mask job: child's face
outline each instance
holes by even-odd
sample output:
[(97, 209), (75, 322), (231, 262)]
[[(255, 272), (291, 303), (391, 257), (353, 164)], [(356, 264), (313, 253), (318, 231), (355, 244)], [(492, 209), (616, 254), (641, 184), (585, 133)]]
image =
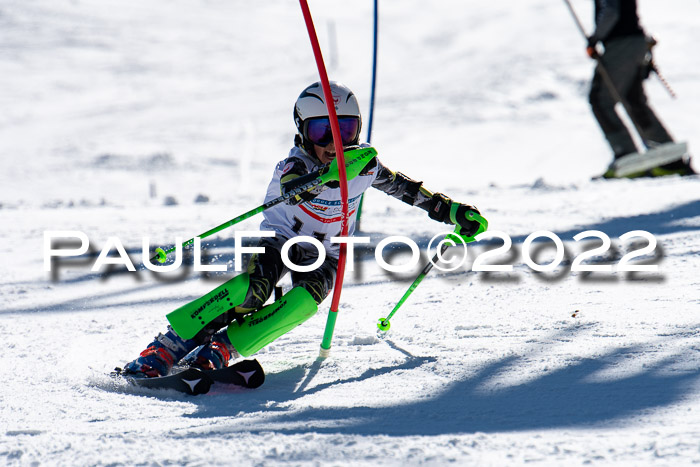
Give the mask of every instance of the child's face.
[(326, 146), (322, 147), (314, 144), (314, 151), (316, 156), (322, 164), (326, 164), (334, 160), (336, 156), (335, 148), (333, 141)]

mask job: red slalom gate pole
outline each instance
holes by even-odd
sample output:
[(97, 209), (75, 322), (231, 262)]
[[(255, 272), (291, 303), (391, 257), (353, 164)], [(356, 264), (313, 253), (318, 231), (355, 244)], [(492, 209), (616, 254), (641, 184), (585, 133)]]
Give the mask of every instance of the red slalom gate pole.
[[(308, 5), (307, 0), (300, 0), (300, 4), (308, 32), (319, 74), (329, 115), (339, 172), (342, 210), (341, 217), (341, 236), (347, 236), (349, 227), (348, 200), (348, 194), (347, 179), (342, 142), (339, 125), (336, 114), (329, 82), (320, 47)], [(338, 309), (344, 276), (347, 250), (346, 244), (342, 243), (340, 249), (338, 265), (331, 306), (327, 320), (319, 356), (324, 358), (329, 355)]]

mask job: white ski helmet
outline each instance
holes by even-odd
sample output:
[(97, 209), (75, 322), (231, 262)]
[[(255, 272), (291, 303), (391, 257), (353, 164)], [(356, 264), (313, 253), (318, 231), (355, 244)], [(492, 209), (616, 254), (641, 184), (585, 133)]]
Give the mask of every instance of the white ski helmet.
[[(303, 90), (296, 101), (293, 114), (298, 133), (297, 141), (307, 152), (312, 153), (313, 145), (326, 146), (333, 140), (328, 120), (329, 116), (321, 83), (317, 81)], [(361, 115), (357, 100), (353, 92), (342, 83), (331, 81), (330, 86), (336, 112), (339, 122), (343, 146), (358, 145), (361, 126)]]

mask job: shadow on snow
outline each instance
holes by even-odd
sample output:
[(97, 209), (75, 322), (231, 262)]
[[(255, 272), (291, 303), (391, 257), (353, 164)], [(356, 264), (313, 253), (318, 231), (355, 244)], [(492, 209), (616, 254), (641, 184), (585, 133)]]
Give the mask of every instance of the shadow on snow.
[[(310, 367), (296, 367), (280, 373), (268, 375), (267, 382), (259, 389), (233, 395), (223, 394), (195, 399), (200, 410), (188, 416), (208, 418), (247, 415), (240, 426), (234, 421), (228, 429), (217, 424), (216, 431), (281, 432), (291, 434), (307, 432), (403, 436), (444, 435), (462, 433), (515, 431), (563, 428), (579, 428), (602, 423), (624, 423), (626, 419), (673, 404), (692, 394), (700, 376), (700, 369), (683, 370), (673, 367), (689, 359), (679, 354), (645, 366), (643, 370), (604, 378), (599, 372), (630, 362), (649, 350), (641, 347), (621, 347), (594, 358), (583, 358), (551, 371), (538, 372), (531, 381), (493, 388), (493, 379), (515, 367), (525, 365), (529, 355), (509, 356), (487, 364), (467, 376), (461, 376), (430, 398), (406, 401), (383, 407), (359, 407), (350, 405), (327, 408), (288, 409), (278, 406), (341, 385), (354, 383), (401, 371), (408, 375), (396, 375), (390, 384), (411, 384), (410, 372), (440, 359), (414, 356), (390, 343), (407, 357), (403, 363), (366, 370), (362, 375), (309, 387), (312, 379), (323, 367), (318, 361)], [(266, 414), (260, 421), (255, 422), (255, 413)], [(271, 408), (269, 400), (276, 400)]]

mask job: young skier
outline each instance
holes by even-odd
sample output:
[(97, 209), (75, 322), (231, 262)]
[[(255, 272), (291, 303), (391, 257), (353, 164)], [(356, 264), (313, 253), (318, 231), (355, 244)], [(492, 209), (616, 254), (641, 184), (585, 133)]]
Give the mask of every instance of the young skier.
[[(159, 334), (137, 358), (125, 366), (123, 374), (135, 377), (154, 377), (168, 375), (173, 365), (199, 347), (189, 360), (192, 367), (203, 369), (220, 369), (239, 356), (251, 355), (279, 336), (312, 316), (333, 287), (338, 263), (339, 245), (329, 240), (340, 233), (341, 200), (338, 182), (329, 182), (264, 211), (260, 231), (275, 231), (275, 237), (263, 237), (257, 245), (265, 250), (251, 257), (246, 272), (230, 280), (226, 292), (208, 294), (194, 314), (204, 311), (207, 305), (225, 297), (227, 309), (211, 319), (203, 320), (201, 329), (192, 336), (181, 337), (171, 326), (165, 334)], [(304, 176), (330, 164), (336, 156), (326, 103), (321, 84), (317, 82), (305, 88), (296, 101), (293, 114), (298, 133), (288, 157), (277, 164), (267, 191), (266, 202), (299, 186)], [(371, 186), (407, 203), (427, 211), (429, 217), (437, 221), (459, 226), (459, 234), (467, 237), (474, 235), (480, 224), (467, 218), (470, 211), (478, 213), (477, 208), (455, 202), (443, 194), (431, 192), (422, 187), (422, 183), (390, 170), (375, 158), (356, 176), (348, 181), (349, 235), (354, 231), (357, 208), (362, 194)], [(279, 300), (264, 307), (281, 277), (288, 272), (282, 261), (282, 248), (286, 241), (297, 236), (310, 236), (322, 243), (327, 256), (320, 266), (309, 272), (291, 272), (293, 288)], [(357, 100), (351, 90), (341, 83), (330, 82), (344, 148), (358, 147), (361, 125), (361, 116)], [(307, 243), (296, 243), (286, 253), (295, 265), (311, 265), (318, 259), (318, 250)]]

